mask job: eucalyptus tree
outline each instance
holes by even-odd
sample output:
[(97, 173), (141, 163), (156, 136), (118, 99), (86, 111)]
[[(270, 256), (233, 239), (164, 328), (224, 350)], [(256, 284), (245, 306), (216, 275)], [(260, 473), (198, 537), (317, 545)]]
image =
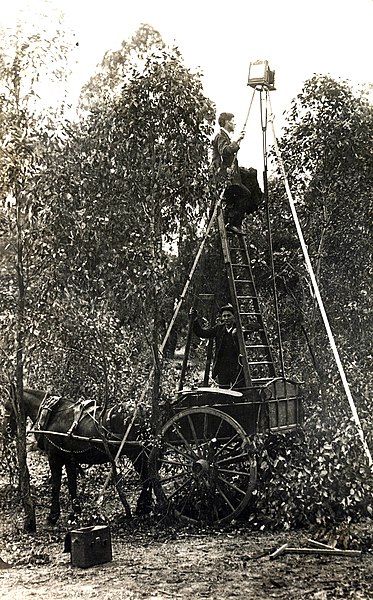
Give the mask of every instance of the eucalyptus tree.
[(158, 346), (172, 313), (174, 298), (180, 293), (198, 242), (201, 218), (205, 218), (211, 200), (209, 188), (209, 138), (211, 131), (212, 105), (203, 95), (199, 74), (192, 73), (185, 67), (177, 50), (159, 50), (157, 45), (149, 47), (147, 55), (142, 44), (140, 48), (141, 61), (132, 60), (121, 90), (114, 99), (101, 100), (80, 122), (64, 122), (57, 136), (46, 136), (48, 149), (43, 155), (43, 167), (33, 177), (33, 203), (37, 226), (32, 230), (37, 256), (33, 256), (38, 288), (33, 317), (39, 336), (28, 355), (34, 358), (27, 363), (29, 379), (36, 385), (54, 383), (54, 390), (74, 396), (81, 394), (114, 400), (133, 395), (133, 387), (139, 389), (148, 378), (152, 349)]
[[(366, 372), (371, 351), (369, 331), (372, 325), (369, 303), (372, 271), (371, 250), (371, 218), (373, 202), (373, 160), (371, 152), (371, 143), (373, 127), (373, 111), (364, 90), (353, 91), (347, 82), (336, 81), (326, 76), (315, 76), (304, 84), (302, 92), (294, 99), (286, 117), (287, 124), (280, 141), (280, 148), (314, 268), (328, 315), (348, 376), (359, 396), (365, 396), (367, 389)], [(305, 334), (313, 365), (311, 369), (306, 358), (306, 353), (294, 343), (293, 356), (302, 357), (305, 377), (312, 379), (312, 370), (316, 369), (322, 388), (333, 381), (333, 367), (323, 325), (312, 292), (307, 285), (308, 277), (298, 252), (286, 200), (280, 200), (282, 186), (280, 181), (274, 181), (273, 188), (278, 202), (282, 202), (282, 210), (276, 212), (285, 216), (285, 222), (277, 218), (275, 226), (279, 266), (282, 273), (281, 280), (286, 292), (292, 295), (296, 305), (288, 316), (289, 337), (303, 339)]]
[(177, 49), (158, 50), (153, 44), (146, 54), (141, 50), (141, 61), (131, 63), (120, 92), (112, 100), (98, 103), (78, 126), (68, 139), (61, 159), (66, 169), (56, 178), (63, 181), (63, 190), (69, 192), (55, 202), (54, 217), (56, 247), (72, 267), (61, 275), (58, 284), (61, 288), (78, 290), (88, 298), (100, 298), (131, 334), (132, 344), (147, 355), (158, 346), (164, 330), (163, 323), (169, 321), (175, 296), (180, 293), (196, 247), (201, 219), (205, 218), (211, 201), (209, 169), (209, 149), (213, 115), (212, 104), (203, 94), (200, 77), (186, 68)]
[[(372, 316), (369, 308), (372, 270), (371, 249), (372, 178), (373, 164), (371, 149), (373, 122), (372, 108), (364, 91), (353, 90), (347, 82), (335, 81), (328, 76), (317, 75), (305, 83), (286, 113), (286, 125), (278, 141), (288, 181), (323, 301), (366, 438), (367, 444), (372, 449), (371, 408), (369, 404), (371, 341)], [(259, 453), (258, 468), (259, 493), (256, 498), (255, 514), (261, 514), (266, 522), (283, 527), (313, 524), (338, 527), (372, 514), (372, 474), (346, 399), (310, 281), (292, 217), (281, 171), (272, 174), (269, 192), (274, 257), (286, 376), (304, 380), (305, 396), (305, 421), (303, 431), (292, 439), (277, 433), (270, 437)], [(254, 267), (260, 296), (266, 300), (270, 270), (261, 233), (263, 214), (258, 210), (251, 230)]]
[(14, 402), (17, 420), (17, 447), (20, 493), (25, 511), (25, 530), (32, 531), (36, 528), (34, 508), (29, 486), (29, 476), (26, 459), (26, 422), (23, 401), (23, 386), (25, 355), (37, 328), (30, 315), (30, 307), (35, 299), (35, 272), (42, 266), (36, 255), (34, 245), (35, 233), (38, 229), (38, 205), (35, 201), (35, 180), (39, 172), (43, 170), (43, 157), (55, 129), (55, 115), (46, 109), (42, 96), (45, 92), (48, 81), (48, 92), (60, 93), (65, 53), (69, 47), (64, 45), (60, 30), (48, 23), (47, 31), (40, 33), (40, 24), (29, 22), (18, 22), (15, 32), (1, 31), (0, 89), (1, 149), (0, 159), (1, 221), (2, 232), (6, 241), (3, 247), (2, 268), (4, 276), (1, 291), (4, 310), (1, 317), (3, 366), (1, 375), (3, 382), (7, 379), (16, 380), (16, 395)]
[(147, 24), (142, 24), (132, 37), (128, 40), (123, 40), (120, 46), (117, 50), (108, 50), (96, 68), (95, 72), (86, 83), (82, 87), (79, 99), (79, 106), (80, 110), (91, 110), (105, 103), (109, 103), (120, 94), (124, 83), (130, 75), (133, 68), (138, 68), (149, 53), (149, 49), (160, 51), (165, 50), (166, 46), (159, 32)]

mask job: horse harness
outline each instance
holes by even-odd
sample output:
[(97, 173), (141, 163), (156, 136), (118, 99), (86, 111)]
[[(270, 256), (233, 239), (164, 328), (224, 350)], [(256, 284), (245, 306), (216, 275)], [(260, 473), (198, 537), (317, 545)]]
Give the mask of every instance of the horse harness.
[[(45, 431), (48, 427), (51, 415), (56, 409), (62, 398), (62, 396), (51, 396), (46, 393), (40, 405), (36, 419), (33, 426), (34, 430), (38, 430)], [(71, 435), (77, 427), (83, 416), (91, 409), (94, 418), (96, 410), (96, 402), (93, 400), (81, 400), (78, 402), (74, 403), (72, 407), (73, 413), (73, 421), (66, 435)]]
[[(64, 435), (70, 438), (74, 438), (74, 433), (78, 426), (85, 416), (89, 416), (104, 433), (108, 440), (113, 437), (117, 438), (118, 434), (114, 434), (109, 430), (112, 424), (112, 420), (119, 417), (116, 413), (116, 406), (112, 407), (107, 411), (105, 415), (101, 415), (102, 420), (101, 424), (96, 420), (97, 404), (95, 400), (85, 399), (81, 399), (67, 407), (61, 407), (60, 404), (64, 397), (56, 395), (50, 396), (47, 392), (43, 398), (39, 407), (38, 412), (31, 431), (35, 434), (39, 447), (44, 450), (42, 440), (44, 436), (52, 446), (63, 452), (78, 454), (86, 452), (86, 448), (79, 450), (66, 449), (52, 438), (56, 435)], [(48, 429), (51, 417), (56, 412), (72, 411), (73, 415), (73, 420), (70, 427), (65, 434)], [(120, 416), (126, 423), (130, 416), (124, 414), (119, 410)], [(87, 437), (86, 441), (92, 444), (92, 438)], [(102, 449), (93, 444), (98, 449)]]
[(51, 396), (46, 393), (39, 407), (38, 411), (33, 427), (36, 430), (43, 430), (47, 428), (50, 417), (54, 409), (61, 400), (61, 396)]

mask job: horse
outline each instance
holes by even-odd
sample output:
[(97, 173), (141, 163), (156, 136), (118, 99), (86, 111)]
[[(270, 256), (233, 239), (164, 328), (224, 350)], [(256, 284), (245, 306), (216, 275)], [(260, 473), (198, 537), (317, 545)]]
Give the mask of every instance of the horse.
[[(77, 475), (79, 466), (112, 463), (120, 447), (120, 454), (128, 457), (139, 475), (142, 486), (141, 492), (137, 501), (136, 514), (147, 514), (151, 512), (152, 504), (152, 488), (148, 472), (148, 452), (143, 444), (136, 439), (139, 433), (140, 426), (131, 420), (124, 403), (99, 412), (95, 401), (75, 400), (59, 396), (55, 396), (45, 391), (30, 389), (23, 389), (23, 401), (26, 416), (30, 418), (40, 448), (46, 452), (51, 474), (51, 504), (47, 522), (56, 524), (61, 514), (60, 503), (60, 496), (62, 469), (65, 468), (73, 512), (79, 513), (81, 509), (77, 494)], [(16, 432), (16, 422), (14, 406), (15, 390), (13, 385), (6, 403), (6, 415), (4, 425), (8, 435), (14, 436)], [(126, 440), (122, 446), (121, 441), (128, 432)], [(130, 515), (128, 504), (126, 513)]]

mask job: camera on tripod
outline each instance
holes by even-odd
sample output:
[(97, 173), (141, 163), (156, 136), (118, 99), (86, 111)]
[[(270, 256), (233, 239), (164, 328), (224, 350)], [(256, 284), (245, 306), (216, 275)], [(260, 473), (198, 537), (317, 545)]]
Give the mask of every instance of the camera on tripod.
[(261, 61), (259, 60), (254, 62), (250, 62), (249, 72), (248, 79), (248, 85), (254, 88), (261, 86), (265, 87), (269, 90), (275, 90), (275, 71), (271, 71), (267, 60)]

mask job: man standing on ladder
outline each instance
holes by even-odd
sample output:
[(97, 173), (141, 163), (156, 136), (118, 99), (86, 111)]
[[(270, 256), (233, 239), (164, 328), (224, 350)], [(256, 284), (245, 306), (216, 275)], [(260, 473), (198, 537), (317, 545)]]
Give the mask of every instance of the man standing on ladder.
[(250, 214), (256, 210), (260, 203), (263, 195), (258, 184), (256, 170), (240, 168), (238, 164), (237, 155), (241, 142), (245, 135), (243, 130), (235, 142), (230, 136), (235, 130), (234, 114), (222, 112), (217, 120), (221, 129), (214, 138), (212, 163), (218, 189), (224, 188), (223, 197), (226, 203), (225, 214), (225, 221), (227, 230), (238, 234), (242, 233), (241, 225), (245, 214)]

